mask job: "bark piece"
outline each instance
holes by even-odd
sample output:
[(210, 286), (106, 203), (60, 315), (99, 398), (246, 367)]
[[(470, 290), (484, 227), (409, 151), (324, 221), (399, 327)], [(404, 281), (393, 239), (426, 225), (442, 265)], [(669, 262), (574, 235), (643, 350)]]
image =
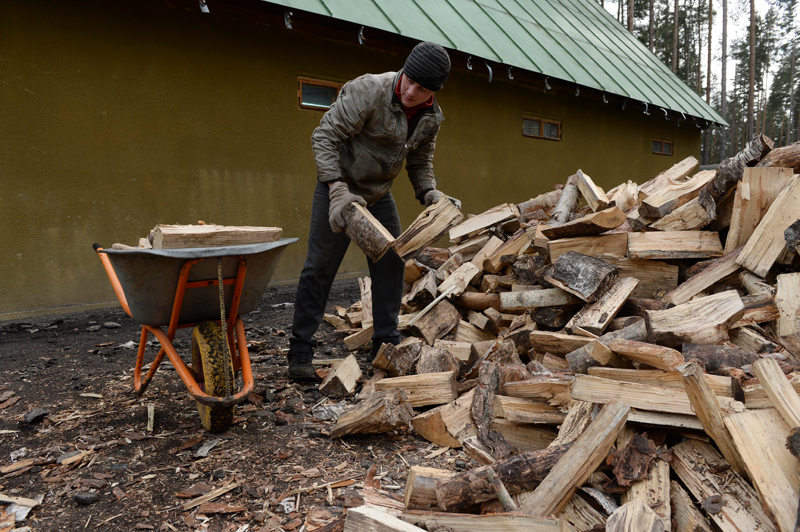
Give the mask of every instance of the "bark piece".
[(394, 238), (384, 226), (369, 212), (367, 208), (357, 203), (352, 203), (345, 208), (343, 215), (345, 222), (345, 232), (350, 239), (356, 243), (373, 262), (377, 262), (392, 246)]
[(463, 511), (479, 503), (497, 498), (489, 480), (490, 472), (501, 480), (510, 494), (516, 494), (530, 489), (543, 480), (550, 470), (565, 454), (571, 445), (567, 444), (524, 453), (449, 477), (436, 480), (435, 490), (439, 506), (449, 512)]
[(687, 181), (675, 182), (670, 182), (651, 195), (646, 198), (640, 206), (639, 211), (643, 216), (648, 217), (660, 218), (670, 213), (679, 207), (698, 197), (700, 190), (708, 184), (714, 177), (715, 171), (701, 171)]
[(461, 316), (457, 309), (446, 300), (441, 300), (428, 312), (409, 327), (409, 332), (414, 335), (423, 338), (429, 345), (433, 345), (435, 340), (442, 337), (454, 328), (459, 323)]
[(616, 339), (607, 343), (608, 348), (620, 355), (630, 360), (668, 371), (675, 371), (677, 367), (684, 363), (684, 358), (681, 353), (673, 349), (649, 343), (620, 339)]
[(766, 276), (774, 263), (787, 248), (784, 233), (787, 227), (797, 219), (797, 214), (800, 210), (800, 179), (796, 174), (783, 189), (767, 211), (749, 239), (736, 262), (761, 277)]
[(228, 226), (209, 224), (204, 225), (157, 225), (153, 231), (153, 249), (179, 249), (243, 245), (273, 242), (280, 240), (283, 229), (275, 227)]
[(546, 307), (534, 308), (529, 311), (529, 315), (534, 323), (555, 329), (561, 329), (572, 319), (578, 307), (575, 304), (561, 307)]
[(667, 302), (679, 305), (688, 301), (693, 297), (702, 292), (723, 279), (738, 272), (740, 266), (735, 262), (741, 251), (741, 247), (730, 251), (727, 255), (715, 260), (701, 272), (693, 276), (673, 290), (668, 293), (663, 299)]
[(455, 377), (455, 372), (444, 372), (440, 373), (430, 373), (383, 379), (375, 384), (377, 391), (401, 388), (407, 393), (409, 403), (413, 408), (430, 405), (439, 405), (447, 403), (457, 398), (457, 391)]
[(577, 185), (578, 175), (573, 175), (568, 178), (556, 205), (549, 223), (550, 226), (560, 225), (568, 222), (570, 215), (577, 207), (579, 195), (579, 190)]
[(588, 302), (593, 302), (602, 296), (610, 287), (618, 276), (618, 269), (605, 261), (575, 252), (567, 252), (555, 261), (545, 278), (550, 283)]
[(590, 236), (597, 235), (618, 227), (624, 223), (626, 219), (624, 212), (620, 208), (615, 206), (577, 219), (562, 225), (552, 227), (542, 230), (542, 234), (549, 239), (553, 240), (581, 236)]
[(636, 278), (629, 277), (617, 278), (606, 292), (594, 302), (586, 306), (575, 315), (566, 328), (570, 332), (578, 334), (582, 331), (586, 331), (597, 336), (602, 335), (608, 325), (616, 316), (622, 306), (635, 289), (639, 282)]
[(602, 188), (596, 185), (591, 178), (580, 170), (577, 170), (577, 185), (582, 195), (593, 212), (605, 209), (610, 201), (608, 197), (605, 193)]
[(408, 402), (406, 394), (401, 388), (389, 391), (375, 392), (362, 401), (340, 415), (337, 420), (336, 425), (331, 432), (331, 437), (336, 438), (354, 434), (376, 434), (385, 433), (409, 424), (414, 416), (413, 410)]
[(736, 291), (732, 290), (691, 301), (666, 310), (645, 312), (645, 321), (649, 342), (669, 347), (678, 347), (684, 343), (717, 344), (728, 340), (728, 329), (744, 315), (744, 305)]
[(628, 503), (624, 504), (612, 513), (608, 520), (605, 528), (606, 532), (627, 532), (631, 531), (644, 532), (664, 532), (665, 528), (663, 522), (655, 512), (641, 500), (637, 498)]
[(627, 257), (631, 259), (663, 260), (668, 259), (691, 259), (706, 258), (722, 256), (723, 250), (718, 233), (707, 231), (673, 231), (669, 232), (628, 233)]
[(532, 515), (547, 516), (557, 514), (566, 504), (579, 486), (585, 482), (598, 465), (604, 460), (626, 420), (630, 408), (622, 403), (612, 402), (602, 408), (593, 422), (578, 438), (559, 462), (553, 467), (548, 475), (521, 505), (521, 511)]
[(429, 268), (437, 270), (443, 266), (451, 257), (450, 252), (446, 249), (435, 247), (423, 247), (415, 259), (417, 261)]
[(797, 519), (797, 504), (800, 497), (800, 468), (797, 460), (786, 447), (790, 427), (773, 408), (735, 414), (725, 418), (724, 422), (740, 455), (748, 470), (754, 486), (759, 494), (762, 504), (771, 515), (781, 531), (794, 532)]
[(788, 168), (744, 168), (742, 181), (738, 183), (735, 194), (731, 221), (725, 247), (726, 254), (738, 247), (745, 245), (772, 204), (792, 177), (793, 171)]
[(455, 242), (462, 238), (474, 236), (486, 228), (513, 217), (517, 215), (516, 209), (510, 204), (502, 204), (474, 217), (470, 218), (449, 230), (449, 237), (452, 242)]
[(355, 389), (357, 381), (362, 375), (361, 371), (355, 356), (351, 354), (331, 370), (319, 387), (320, 393), (332, 397), (341, 397), (349, 395), (353, 393)]
[(679, 370), (684, 380), (685, 389), (691, 402), (692, 408), (703, 425), (705, 431), (716, 443), (723, 455), (733, 468), (740, 474), (746, 474), (745, 466), (737, 450), (732, 441), (723, 421), (723, 415), (717, 397), (711, 389), (706, 380), (701, 367), (696, 363), (682, 365)]
[(630, 296), (634, 298), (647, 298), (651, 299), (659, 296), (665, 292), (673, 289), (678, 286), (679, 266), (652, 260), (632, 260), (622, 256), (608, 255), (603, 254), (596, 257), (611, 264), (619, 269), (619, 278), (633, 277), (640, 281)]
[(672, 448), (673, 460), (670, 465), (680, 479), (685, 484), (696, 500), (701, 501), (717, 496), (724, 502), (717, 513), (711, 513), (711, 518), (719, 529), (724, 532), (755, 531), (778, 532), (762, 508), (755, 490), (735, 471), (724, 471), (727, 464), (722, 456), (710, 444), (694, 440), (687, 440)]
[(425, 209), (407, 228), (404, 232), (393, 241), (392, 248), (404, 261), (414, 257), (420, 249), (437, 241), (446, 233), (463, 219), (463, 214), (446, 196)]
[(545, 307), (555, 307), (579, 303), (579, 299), (569, 291), (559, 287), (546, 289), (518, 292), (504, 292), (499, 295), (501, 311), (509, 311), (535, 309)]
[(423, 341), (417, 338), (410, 337), (405, 339), (395, 346), (391, 344), (383, 344), (372, 363), (374, 367), (385, 370), (389, 377), (395, 377), (407, 375), (412, 372), (420, 355), (420, 352), (423, 345)]
[(551, 262), (555, 262), (562, 255), (570, 251), (572, 251), (590, 256), (597, 256), (601, 254), (609, 254), (623, 257), (627, 255), (628, 237), (630, 233), (621, 232), (595, 236), (570, 238), (547, 241), (547, 249)]
[(447, 404), (439, 406), (416, 416), (411, 422), (416, 432), (426, 439), (443, 447), (459, 448), (464, 440), (477, 434), (471, 413), (472, 404), (475, 393), (474, 389)]

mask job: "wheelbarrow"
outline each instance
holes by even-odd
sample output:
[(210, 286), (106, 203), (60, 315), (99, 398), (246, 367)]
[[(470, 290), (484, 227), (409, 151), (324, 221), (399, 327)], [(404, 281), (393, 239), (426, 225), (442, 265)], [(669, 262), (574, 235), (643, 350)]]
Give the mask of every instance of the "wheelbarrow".
[[(165, 354), (196, 401), (203, 426), (210, 432), (225, 432), (231, 424), (236, 405), (243, 403), (253, 390), (253, 376), (241, 316), (255, 310), (261, 300), (279, 260), (288, 245), (297, 242), (297, 238), (284, 238), (277, 242), (223, 247), (165, 250), (137, 249), (115, 250), (93, 245), (103, 265), (118, 299), (125, 312), (142, 326), (133, 378), (134, 390), (137, 395), (143, 394), (161, 363)], [(191, 338), (191, 366), (186, 365), (172, 342), (178, 328), (194, 327)], [(151, 333), (159, 343), (160, 348), (144, 378), (143, 373), (146, 344)], [(241, 371), (241, 388), (236, 392), (236, 376)]]

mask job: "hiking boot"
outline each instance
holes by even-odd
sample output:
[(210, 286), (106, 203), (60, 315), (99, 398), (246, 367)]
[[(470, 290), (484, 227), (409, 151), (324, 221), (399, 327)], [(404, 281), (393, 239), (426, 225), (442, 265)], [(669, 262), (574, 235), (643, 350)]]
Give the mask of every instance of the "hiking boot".
[(320, 380), (312, 364), (313, 354), (313, 350), (306, 353), (290, 351), (287, 356), (288, 362), (288, 377), (294, 380)]

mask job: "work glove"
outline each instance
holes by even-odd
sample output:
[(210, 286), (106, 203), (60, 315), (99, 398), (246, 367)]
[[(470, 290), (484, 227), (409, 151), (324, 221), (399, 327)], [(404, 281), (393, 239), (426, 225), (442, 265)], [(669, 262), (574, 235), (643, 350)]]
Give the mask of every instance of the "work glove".
[(347, 184), (341, 181), (337, 181), (330, 186), (329, 191), (330, 204), (329, 209), (329, 221), (331, 228), (334, 233), (339, 233), (343, 232), (346, 224), (343, 215), (345, 209), (350, 203), (355, 202), (363, 206), (367, 206), (367, 202), (361, 197), (350, 192)]
[(432, 189), (425, 194), (424, 198), (424, 202), (426, 207), (438, 202), (441, 198), (446, 197), (460, 210), (462, 205), (460, 200), (449, 196), (438, 190)]

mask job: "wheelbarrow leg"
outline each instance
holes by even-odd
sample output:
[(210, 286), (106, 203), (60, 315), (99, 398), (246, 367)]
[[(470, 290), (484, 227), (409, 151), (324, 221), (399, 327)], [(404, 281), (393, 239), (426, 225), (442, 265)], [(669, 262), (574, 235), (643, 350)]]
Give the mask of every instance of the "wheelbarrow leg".
[(135, 368), (134, 369), (134, 391), (139, 396), (143, 395), (164, 357), (165, 351), (162, 346), (155, 358), (151, 364), (147, 374), (142, 380), (142, 372), (148, 335), (147, 327), (143, 327), (140, 339)]

